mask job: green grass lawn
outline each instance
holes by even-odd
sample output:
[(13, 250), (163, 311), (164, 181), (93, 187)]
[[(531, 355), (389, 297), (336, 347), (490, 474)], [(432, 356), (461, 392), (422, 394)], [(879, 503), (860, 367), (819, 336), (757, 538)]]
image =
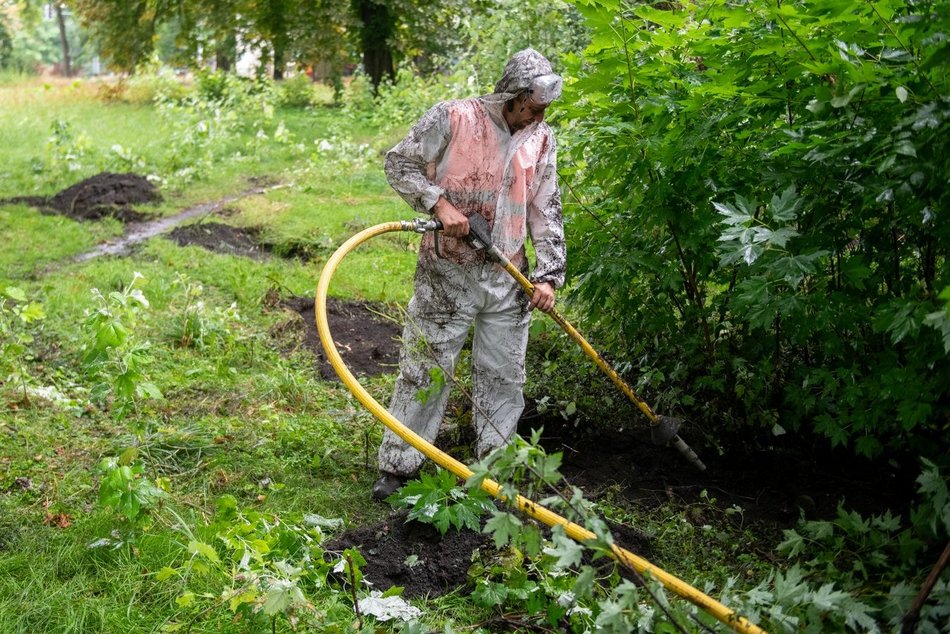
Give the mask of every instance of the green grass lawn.
[[(13, 247), (0, 250), (0, 284), (18, 287), (44, 308), (45, 318), (29, 329), (36, 338), (19, 360), (32, 387), (55, 386), (69, 402), (58, 406), (35, 397), (23, 399), (14, 381), (4, 384), (5, 405), (0, 421), (0, 632), (154, 631), (199, 612), (174, 602), (186, 586), (182, 578), (156, 583), (155, 570), (182, 564), (184, 534), (161, 517), (134, 529), (135, 538), (117, 549), (89, 549), (88, 544), (111, 537), (117, 516), (97, 502), (100, 460), (135, 447), (148, 479), (164, 478), (170, 505), (187, 515), (191, 528), (207, 523), (221, 495), (233, 495), (241, 508), (295, 518), (310, 512), (353, 526), (382, 518), (388, 509), (367, 502), (376, 470), (365, 466), (365, 443), (378, 444), (380, 429), (339, 384), (317, 380), (308, 353), (281, 354), (289, 345), (280, 326), (299, 317), (262, 301), (270, 288), (286, 294), (312, 295), (324, 259), (351, 233), (370, 224), (412, 216), (410, 210), (389, 190), (378, 163), (343, 171), (310, 160), (307, 153), (336, 113), (318, 108), (276, 113), (295, 137), (295, 147), (269, 144), (250, 154), (255, 132), (239, 129), (213, 157), (214, 165), (186, 185), (169, 190), (151, 213), (166, 214), (252, 188), (258, 178), (288, 187), (240, 199), (228, 223), (258, 228), (277, 253), (310, 245), (310, 261), (273, 257), (262, 263), (152, 239), (128, 257), (95, 259), (79, 265), (68, 259), (123, 231), (119, 221), (78, 222), (18, 204), (0, 205), (0, 231)], [(110, 166), (108, 155), (117, 144), (141, 157), (146, 167), (170, 165), (174, 130), (163, 124), (152, 105), (101, 104), (90, 87), (29, 83), (0, 87), (0, 145), (11, 150), (0, 156), (0, 197), (47, 195)], [(107, 293), (128, 284), (136, 271), (143, 276), (139, 286), (149, 304), (129, 330), (136, 341), (149, 344), (146, 378), (160, 389), (163, 399), (137, 399), (135, 409), (120, 419), (107, 401), (94, 404), (81, 359), (94, 336), (83, 324), (94, 307), (93, 287)], [(337, 275), (332, 292), (338, 296), (384, 302), (406, 302), (411, 289), (415, 237), (376, 240), (353, 255)], [(85, 152), (77, 169), (52, 175), (48, 137), (56, 121), (65, 121)], [(201, 347), (178, 346), (189, 290), (207, 306), (204, 328), (220, 332), (215, 342)], [(248, 631), (226, 607), (197, 619), (194, 631)], [(392, 377), (367, 381), (377, 398), (385, 398)]]

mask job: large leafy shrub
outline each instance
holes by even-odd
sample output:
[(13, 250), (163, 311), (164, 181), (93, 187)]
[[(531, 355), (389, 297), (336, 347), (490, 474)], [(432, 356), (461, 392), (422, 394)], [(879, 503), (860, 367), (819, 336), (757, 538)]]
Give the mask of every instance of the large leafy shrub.
[(569, 191), (571, 266), (576, 298), (606, 326), (599, 336), (618, 360), (631, 365), (662, 408), (715, 423), (717, 432), (751, 426), (773, 431), (808, 430), (869, 456), (894, 448), (939, 451), (947, 429), (950, 327), (940, 294), (950, 283), (946, 262), (950, 233), (947, 186), (950, 133), (946, 63), (950, 6), (940, 2), (805, 0), (796, 2), (670, 3), (651, 5), (610, 0), (588, 0), (578, 4), (593, 32), (584, 60), (568, 59), (575, 80), (567, 89), (561, 172)]

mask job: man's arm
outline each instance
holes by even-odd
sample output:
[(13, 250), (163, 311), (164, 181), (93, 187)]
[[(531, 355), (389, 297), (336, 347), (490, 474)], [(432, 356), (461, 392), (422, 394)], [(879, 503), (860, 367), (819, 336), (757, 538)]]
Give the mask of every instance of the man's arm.
[(536, 265), (531, 279), (537, 289), (535, 293), (530, 304), (548, 312), (554, 305), (554, 290), (561, 287), (564, 282), (566, 266), (566, 253), (561, 202), (557, 178), (556, 161), (556, 148), (553, 135), (549, 135), (549, 150), (541, 162), (543, 168), (539, 170), (540, 179), (538, 189), (527, 210), (527, 224), (536, 255)]
[(392, 187), (418, 212), (433, 214), (443, 225), (443, 234), (452, 237), (462, 237), (468, 234), (468, 219), (443, 196), (444, 190), (429, 179), (444, 152), (451, 135), (448, 104), (443, 102), (430, 109), (410, 130), (406, 137), (386, 154), (385, 172)]
[(413, 209), (421, 213), (432, 213), (444, 190), (433, 182), (430, 178), (449, 141), (451, 134), (448, 103), (443, 102), (430, 109), (409, 131), (405, 138), (387, 153), (384, 168), (389, 183)]

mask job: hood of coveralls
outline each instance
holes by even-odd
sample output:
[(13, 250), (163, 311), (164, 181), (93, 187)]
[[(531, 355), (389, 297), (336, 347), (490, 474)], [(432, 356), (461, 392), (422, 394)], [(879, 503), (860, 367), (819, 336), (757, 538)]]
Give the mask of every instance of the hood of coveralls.
[(561, 77), (553, 72), (552, 64), (541, 54), (530, 47), (514, 54), (507, 62), (501, 78), (495, 85), (494, 93), (490, 96), (493, 101), (506, 101), (513, 98), (526, 91), (531, 91), (534, 99), (539, 103), (546, 105), (560, 96), (562, 84)]

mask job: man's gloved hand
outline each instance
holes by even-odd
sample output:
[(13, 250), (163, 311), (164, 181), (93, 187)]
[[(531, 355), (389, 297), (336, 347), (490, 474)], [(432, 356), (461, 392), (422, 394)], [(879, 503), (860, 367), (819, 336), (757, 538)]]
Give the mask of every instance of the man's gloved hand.
[(469, 227), (468, 218), (463, 214), (453, 205), (443, 197), (440, 197), (433, 209), (435, 217), (443, 224), (443, 235), (455, 238), (462, 238), (469, 234)]
[(549, 312), (554, 308), (555, 302), (555, 291), (552, 284), (545, 282), (534, 283), (534, 292), (530, 299), (529, 306), (532, 308), (537, 308), (545, 312)]

